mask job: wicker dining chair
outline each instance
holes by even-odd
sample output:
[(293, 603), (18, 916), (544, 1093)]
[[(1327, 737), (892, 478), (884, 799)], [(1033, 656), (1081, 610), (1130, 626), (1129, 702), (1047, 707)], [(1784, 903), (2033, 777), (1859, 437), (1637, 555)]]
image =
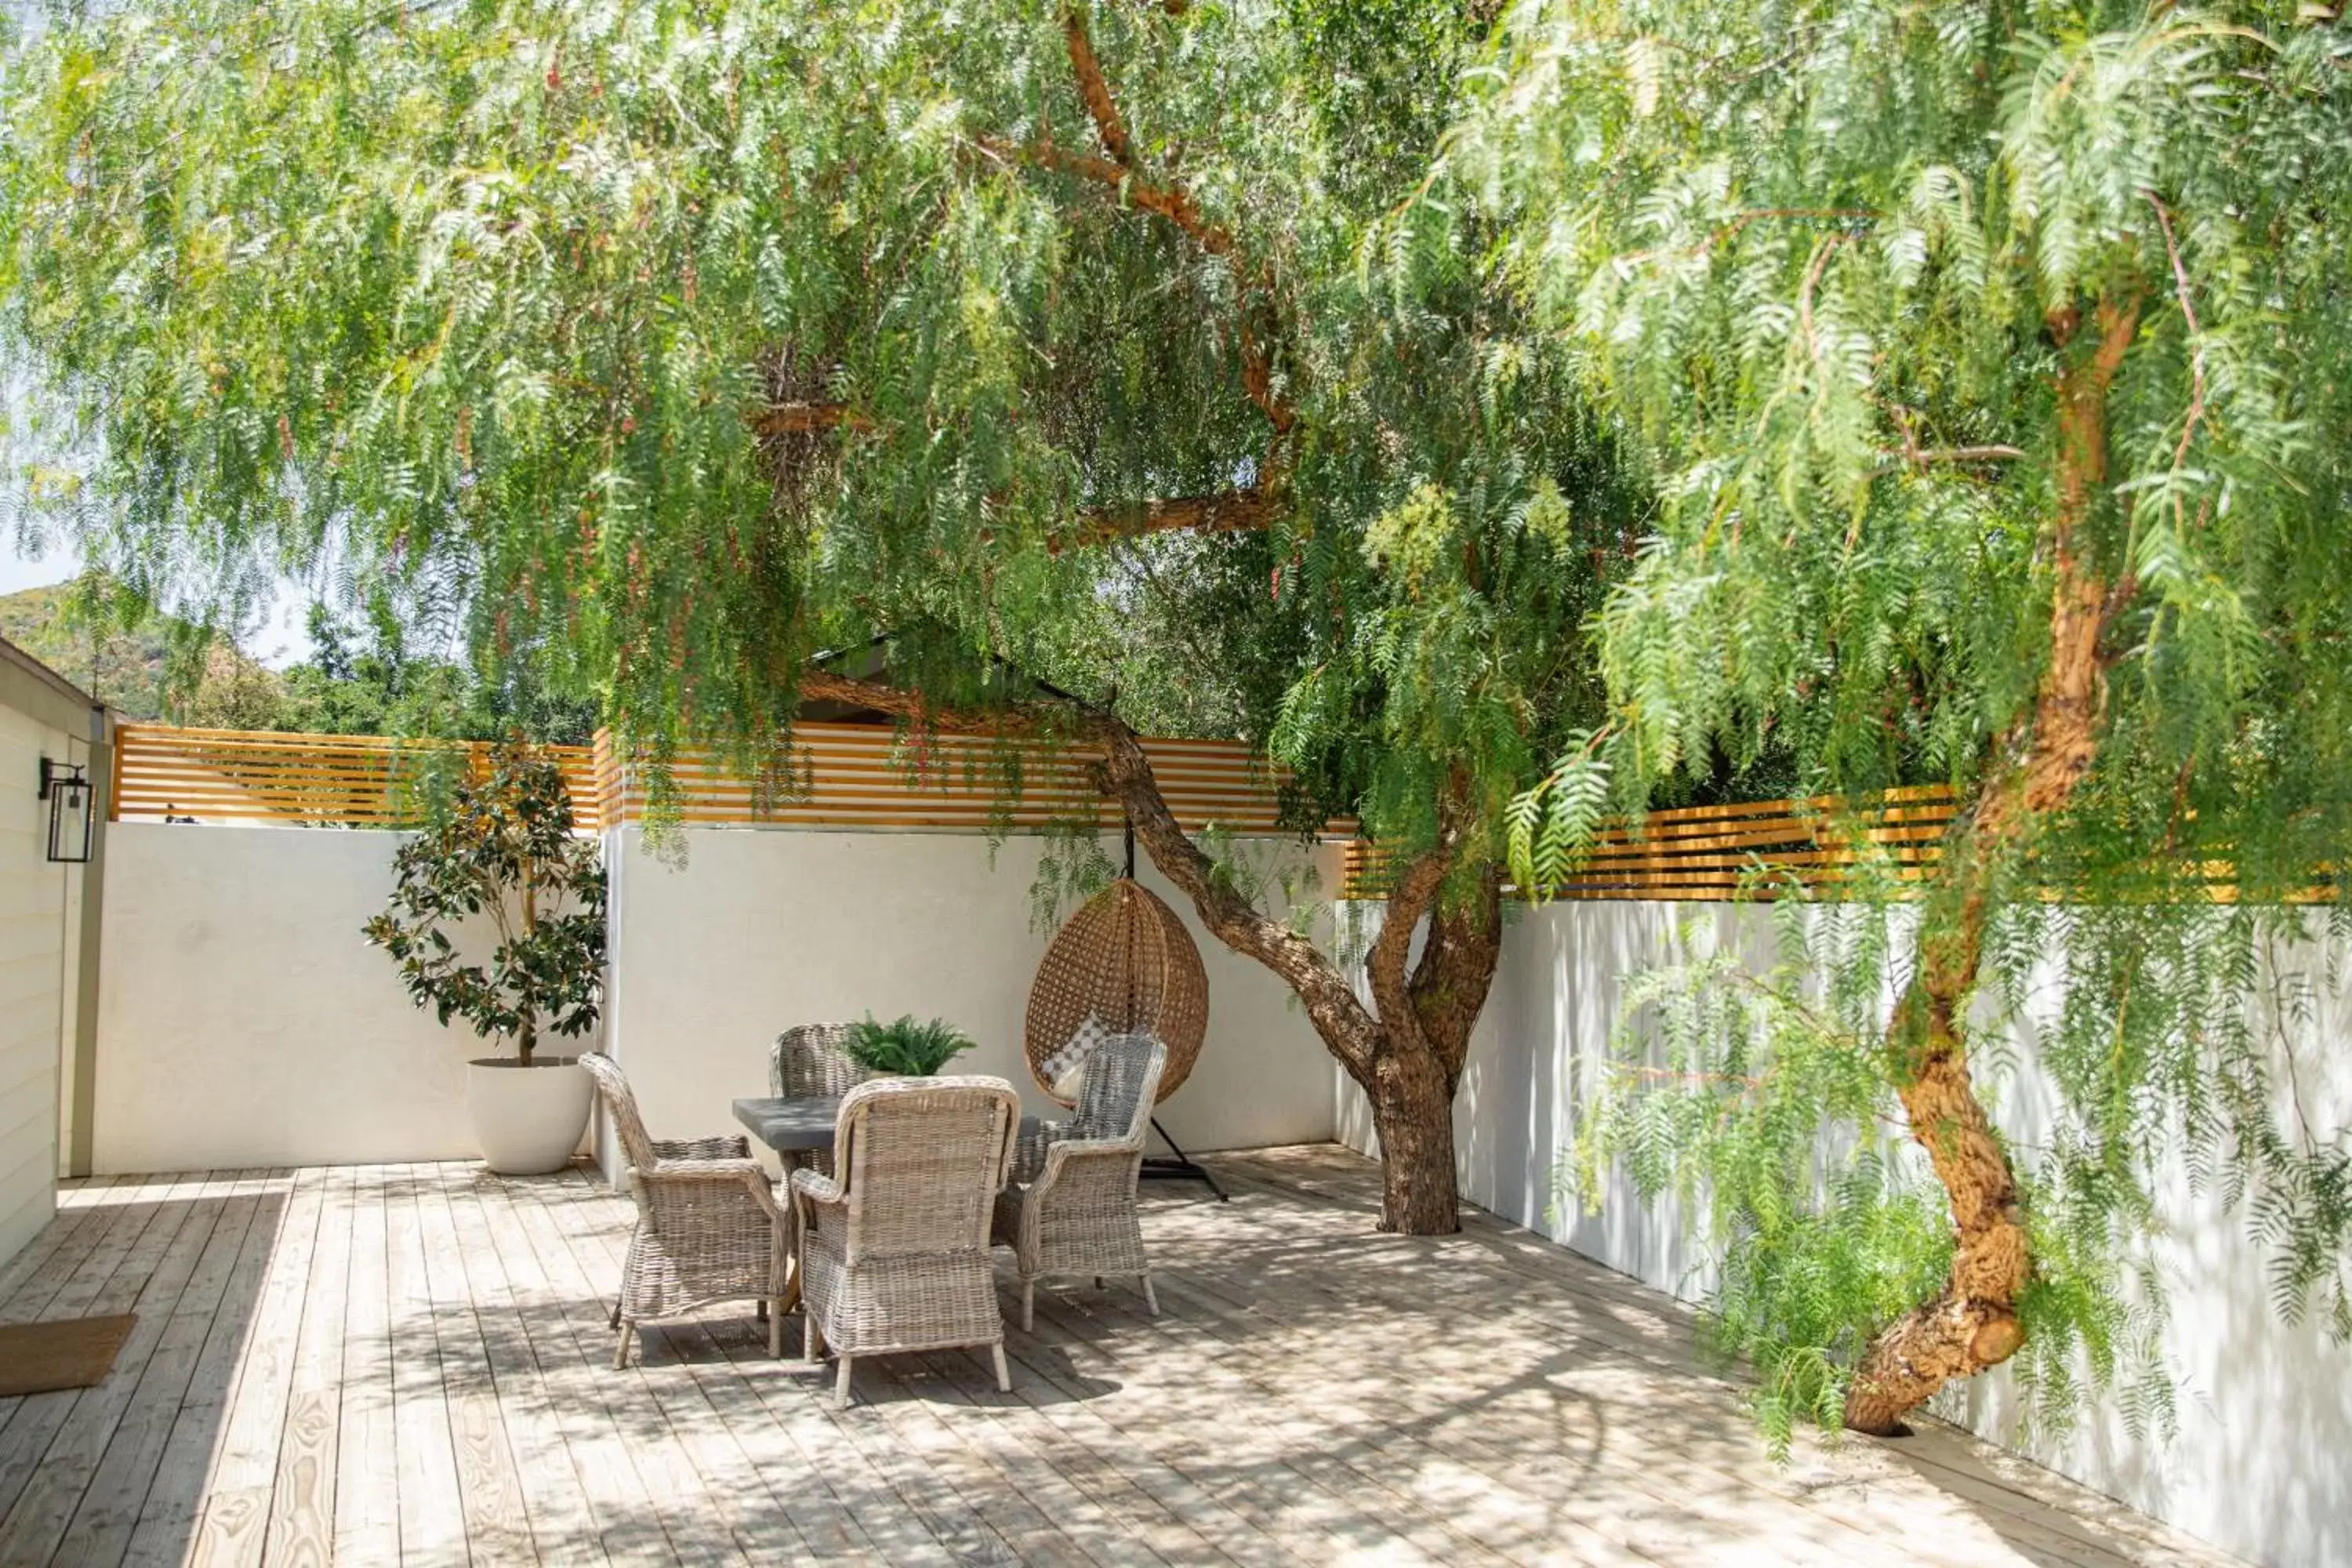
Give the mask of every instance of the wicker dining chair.
[(788, 1183), (799, 1236), (805, 1356), (813, 1362), (829, 1346), (838, 1358), (835, 1405), (848, 1404), (853, 1362), (862, 1356), (982, 1344), (991, 1346), (1000, 1390), (1011, 1388), (990, 1258), (992, 1200), (1003, 1184), (1019, 1121), (1019, 1102), (1009, 1082), (995, 1077), (874, 1079), (852, 1088), (841, 1105), (835, 1142), (835, 1175), (801, 1168)]
[(768, 1321), (770, 1353), (782, 1355), (782, 1323), (790, 1258), (788, 1218), (767, 1174), (740, 1135), (686, 1141), (656, 1141), (648, 1136), (625, 1075), (611, 1058), (592, 1052), (578, 1058), (596, 1084), (628, 1163), (637, 1217), (625, 1260), (621, 1290), (609, 1321), (617, 1332), (613, 1365), (624, 1368), (640, 1321), (679, 1315), (719, 1301), (751, 1299)]
[[(845, 1049), (851, 1026), (841, 1023), (798, 1025), (777, 1035), (772, 1052), (771, 1093), (777, 1097), (842, 1097), (858, 1084), (878, 1076), (856, 1061)], [(829, 1176), (833, 1168), (830, 1151), (796, 1151), (782, 1156), (786, 1169), (807, 1167)]]
[(1013, 1179), (995, 1204), (994, 1238), (1014, 1249), (1024, 1332), (1034, 1327), (1034, 1293), (1038, 1279), (1049, 1277), (1137, 1278), (1150, 1313), (1159, 1312), (1138, 1215), (1138, 1183), (1151, 1112), (1168, 1058), (1164, 1044), (1148, 1033), (1105, 1037), (1085, 1059), (1073, 1117), (1066, 1121), (1030, 1124), (1020, 1135)]

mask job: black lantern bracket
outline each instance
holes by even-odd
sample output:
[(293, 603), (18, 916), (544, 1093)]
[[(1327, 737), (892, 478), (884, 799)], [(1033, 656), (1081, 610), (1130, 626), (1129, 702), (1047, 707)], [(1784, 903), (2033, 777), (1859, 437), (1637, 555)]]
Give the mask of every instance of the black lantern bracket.
[[(85, 764), (62, 763), (46, 756), (40, 757), (37, 798), (49, 804), (46, 859), (54, 863), (80, 864), (89, 860), (92, 827), (91, 788)], [(79, 818), (78, 833), (68, 826), (68, 814)]]

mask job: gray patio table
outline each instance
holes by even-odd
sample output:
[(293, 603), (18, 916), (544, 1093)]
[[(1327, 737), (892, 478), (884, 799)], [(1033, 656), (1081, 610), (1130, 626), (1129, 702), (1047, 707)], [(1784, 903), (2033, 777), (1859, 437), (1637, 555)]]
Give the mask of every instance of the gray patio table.
[(833, 1096), (740, 1098), (732, 1102), (734, 1116), (760, 1141), (794, 1164), (792, 1155), (832, 1150), (842, 1098)]
[[(734, 1116), (754, 1137), (782, 1157), (788, 1169), (803, 1161), (796, 1157), (834, 1148), (841, 1096), (797, 1096), (736, 1099), (732, 1103)], [(1027, 1133), (1038, 1124), (1038, 1118), (1024, 1115), (1021, 1120), (1021, 1132)]]

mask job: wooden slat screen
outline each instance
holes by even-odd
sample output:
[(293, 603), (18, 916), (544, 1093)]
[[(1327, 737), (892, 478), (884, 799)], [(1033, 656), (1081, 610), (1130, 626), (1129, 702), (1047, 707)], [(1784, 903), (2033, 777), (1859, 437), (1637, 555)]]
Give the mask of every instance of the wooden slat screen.
[[(386, 738), (192, 729), (147, 724), (119, 726), (110, 814), (117, 819), (386, 827), (411, 826), (423, 818), (426, 786), (439, 770), (477, 765), (488, 748), (479, 743), (390, 740)], [(580, 826), (593, 832), (603, 825), (591, 748), (550, 747), (566, 778)]]
[[(1570, 900), (1723, 900), (1733, 897), (1761, 866), (1810, 889), (1832, 889), (1849, 877), (1858, 858), (1857, 838), (1893, 862), (1897, 878), (1917, 878), (1939, 855), (1938, 841), (1956, 807), (1947, 785), (1900, 788), (1856, 801), (1832, 796), (1670, 809), (1651, 813), (1640, 826), (1617, 818), (1604, 826), (1587, 858), (1547, 896)], [(1343, 897), (1378, 898), (1388, 864), (1377, 846), (1356, 840), (1348, 846)]]
[[(882, 725), (804, 721), (795, 728), (791, 788), (762, 801), (751, 781), (702, 752), (681, 757), (671, 764), (682, 820), (688, 825), (751, 824), (800, 826), (983, 831), (995, 825), (1019, 830), (1082, 820), (1110, 828), (1121, 820), (1118, 806), (1103, 797), (1088, 777), (1089, 755), (1044, 743), (954, 736), (908, 737)], [(1143, 743), (1167, 802), (1184, 827), (1196, 832), (1212, 822), (1234, 833), (1265, 835), (1277, 831), (1279, 771), (1236, 742), (1148, 738)], [(601, 769), (611, 821), (642, 821), (648, 810), (646, 774), (606, 756)], [(1000, 803), (997, 782), (1007, 753), (1013, 759), (1022, 783), (1018, 800)], [(1352, 834), (1352, 822), (1328, 825), (1326, 837)]]
[[(1020, 829), (1084, 820), (1115, 827), (1120, 816), (1089, 782), (1087, 757), (1038, 742), (1013, 746), (1023, 786), (1017, 802), (998, 803), (999, 749), (992, 742), (958, 737), (906, 738), (887, 726), (807, 722), (797, 729), (787, 789), (764, 792), (708, 753), (692, 753), (672, 763), (681, 820), (688, 826), (761, 825), (805, 827), (982, 831), (997, 825)], [(481, 755), (480, 743), (401, 742), (382, 738), (201, 730), (138, 723), (118, 729), (118, 782), (110, 807), (118, 819), (395, 827), (420, 820), (431, 772)], [(1170, 805), (1188, 831), (1211, 824), (1244, 835), (1276, 832), (1278, 773), (1236, 742), (1151, 739), (1144, 742)], [(579, 824), (588, 831), (648, 818), (649, 773), (626, 765), (608, 735), (600, 732), (592, 747), (549, 747), (565, 772)], [(1346, 837), (1353, 823), (1330, 824), (1326, 837)]]

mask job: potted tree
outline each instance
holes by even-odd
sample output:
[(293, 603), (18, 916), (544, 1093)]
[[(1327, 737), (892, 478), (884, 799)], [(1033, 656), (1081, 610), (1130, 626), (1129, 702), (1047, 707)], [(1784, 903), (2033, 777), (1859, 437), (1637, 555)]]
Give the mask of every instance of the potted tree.
[[(385, 910), (362, 928), (368, 941), (391, 953), (412, 996), (444, 1024), (461, 1017), (484, 1037), (512, 1045), (512, 1055), (478, 1058), (468, 1064), (468, 1098), (478, 1143), (488, 1170), (501, 1173), (539, 1173), (559, 1169), (572, 1156), (586, 1129), (593, 1083), (572, 1057), (544, 1057), (536, 1049), (544, 1035), (576, 1037), (598, 1019), (604, 944), (605, 877), (596, 843), (574, 836), (572, 807), (560, 769), (542, 754), (522, 744), (493, 748), (486, 770), (457, 785), (442, 818), (402, 846), (395, 858), (396, 885)], [(485, 942), (492, 944), (485, 961), (467, 957)]]

